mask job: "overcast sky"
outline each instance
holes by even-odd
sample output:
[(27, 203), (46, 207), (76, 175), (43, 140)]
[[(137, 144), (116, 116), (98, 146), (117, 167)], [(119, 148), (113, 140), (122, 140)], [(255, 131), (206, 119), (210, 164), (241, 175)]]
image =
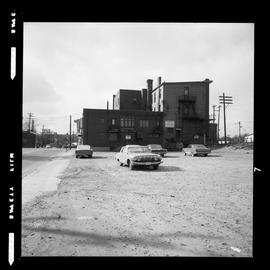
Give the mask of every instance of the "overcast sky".
[[(41, 131), (42, 125), (59, 133), (69, 133), (69, 115), (72, 115), (72, 120), (82, 117), (83, 108), (106, 109), (107, 99), (112, 109), (112, 96), (120, 89), (139, 89), (146, 88), (146, 79), (153, 79), (155, 87), (158, 75), (162, 77), (162, 81), (199, 81), (208, 78), (214, 82), (210, 86), (210, 103), (209, 114), (212, 114), (212, 104), (218, 105), (218, 96), (225, 92), (226, 95), (233, 96), (233, 105), (229, 105), (226, 111), (227, 125), (227, 134), (232, 136), (238, 134), (238, 126), (236, 122), (241, 121), (242, 133), (253, 133), (254, 53), (254, 24), (247, 23), (112, 23), (24, 23), (23, 113), (24, 118), (30, 111), (34, 114), (37, 131)], [(223, 112), (220, 116), (220, 133), (223, 137)], [(72, 129), (76, 131), (74, 123)]]

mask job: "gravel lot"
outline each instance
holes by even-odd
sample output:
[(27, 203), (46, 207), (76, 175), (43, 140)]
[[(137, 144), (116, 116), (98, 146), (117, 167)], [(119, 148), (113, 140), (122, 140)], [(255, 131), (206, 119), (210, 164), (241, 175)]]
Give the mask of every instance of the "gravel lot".
[(199, 256), (252, 257), (252, 234), (253, 226), (252, 222), (253, 200), (253, 150), (235, 150), (228, 147), (219, 150), (215, 150), (207, 157), (196, 157), (186, 156), (181, 152), (169, 152), (157, 171), (150, 169), (136, 169), (132, 172), (126, 167), (120, 167), (114, 159), (115, 152), (95, 152), (92, 159), (77, 159), (72, 155), (68, 166), (61, 176), (61, 180), (56, 191), (37, 197), (23, 206), (22, 213), (22, 256)]

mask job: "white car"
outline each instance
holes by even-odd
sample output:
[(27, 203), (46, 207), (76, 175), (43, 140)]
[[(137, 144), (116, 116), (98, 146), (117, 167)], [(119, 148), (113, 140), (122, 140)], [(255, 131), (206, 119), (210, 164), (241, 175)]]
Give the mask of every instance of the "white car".
[(127, 165), (132, 171), (134, 167), (139, 166), (152, 166), (155, 170), (159, 168), (157, 167), (162, 163), (162, 159), (160, 155), (151, 153), (148, 147), (147, 146), (135, 145), (127, 145), (123, 147), (122, 147), (119, 153), (116, 154), (115, 159), (119, 162), (120, 166)]

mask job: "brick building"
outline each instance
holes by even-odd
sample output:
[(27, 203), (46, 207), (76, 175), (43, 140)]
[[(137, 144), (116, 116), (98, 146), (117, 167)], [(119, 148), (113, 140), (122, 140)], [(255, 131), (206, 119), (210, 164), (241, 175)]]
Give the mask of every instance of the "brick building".
[(147, 80), (147, 87), (140, 90), (136, 90), (120, 89), (116, 95), (113, 95), (113, 106), (112, 110), (94, 109), (83, 109), (82, 132), (83, 143), (92, 145), (94, 147), (102, 147), (105, 149), (116, 149), (125, 144), (141, 144), (158, 143), (169, 149), (176, 149), (178, 143), (182, 142), (185, 145), (192, 143), (202, 143), (206, 144), (214, 140), (209, 131), (209, 86), (212, 81), (206, 79), (202, 81), (178, 82), (162, 82), (159, 76), (155, 87), (153, 87), (153, 80)]
[(151, 143), (155, 143), (162, 144), (162, 135), (161, 137), (162, 130), (161, 126), (162, 122), (162, 112), (155, 112), (140, 110), (113, 110), (91, 109), (83, 109), (83, 143), (92, 145), (95, 149), (112, 150), (118, 150), (122, 145), (129, 144), (141, 144), (143, 145)]

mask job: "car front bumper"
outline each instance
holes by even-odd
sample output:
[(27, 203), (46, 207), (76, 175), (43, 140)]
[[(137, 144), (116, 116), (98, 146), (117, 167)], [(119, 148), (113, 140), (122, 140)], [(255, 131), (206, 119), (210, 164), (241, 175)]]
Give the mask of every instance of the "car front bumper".
[(144, 162), (132, 161), (132, 165), (139, 166), (145, 166), (158, 165), (162, 163), (162, 161), (150, 162)]

